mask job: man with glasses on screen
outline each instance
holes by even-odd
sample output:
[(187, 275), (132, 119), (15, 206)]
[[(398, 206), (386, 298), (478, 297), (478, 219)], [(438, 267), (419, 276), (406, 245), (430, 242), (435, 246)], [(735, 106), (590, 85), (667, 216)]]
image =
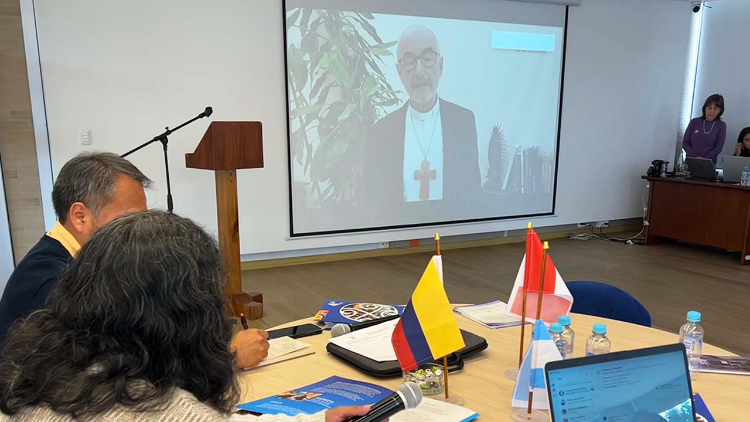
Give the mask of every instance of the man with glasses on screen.
[(405, 30), (400, 37), (397, 50), (397, 71), (409, 98), (405, 105), (379, 120), (368, 137), (365, 147), (362, 193), (363, 203), (378, 204), (383, 206), (424, 201), (445, 201), (446, 205), (458, 201), (465, 203), (482, 194), (478, 158), (476, 125), (473, 112), (443, 99), (438, 94), (438, 86), (443, 73), (444, 61), (437, 38), (432, 31), (422, 25), (414, 25)]

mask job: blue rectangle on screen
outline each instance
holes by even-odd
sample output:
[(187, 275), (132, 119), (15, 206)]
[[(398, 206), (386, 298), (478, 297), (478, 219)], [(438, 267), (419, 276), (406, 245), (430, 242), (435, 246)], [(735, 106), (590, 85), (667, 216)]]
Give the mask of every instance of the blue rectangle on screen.
[(503, 31), (492, 31), (492, 49), (513, 50), (537, 51), (546, 52), (553, 52), (555, 49), (555, 34), (530, 33)]

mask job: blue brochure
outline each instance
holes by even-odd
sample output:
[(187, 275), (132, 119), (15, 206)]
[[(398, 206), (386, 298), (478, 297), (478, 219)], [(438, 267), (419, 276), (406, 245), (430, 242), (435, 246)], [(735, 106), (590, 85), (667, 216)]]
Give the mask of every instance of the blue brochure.
[(391, 390), (369, 383), (333, 376), (322, 381), (307, 386), (284, 392), (280, 394), (237, 406), (239, 409), (261, 414), (282, 414), (294, 416), (300, 413), (311, 414), (341, 406), (356, 406), (374, 404), (392, 394)]
[(696, 414), (701, 416), (709, 422), (716, 422), (714, 418), (709, 411), (707, 406), (704, 401), (700, 395), (696, 393), (694, 396), (695, 410)]
[(404, 306), (387, 305), (364, 302), (358, 302), (334, 300), (327, 300), (315, 316), (314, 320), (325, 323), (326, 329), (330, 329), (334, 325), (340, 323), (348, 324), (367, 321), (395, 315), (402, 315), (404, 310)]

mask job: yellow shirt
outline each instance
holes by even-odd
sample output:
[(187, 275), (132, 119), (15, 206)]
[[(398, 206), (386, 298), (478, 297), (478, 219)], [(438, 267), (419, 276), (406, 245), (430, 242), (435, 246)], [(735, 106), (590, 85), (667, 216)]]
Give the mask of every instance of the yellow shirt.
[(56, 224), (51, 231), (46, 235), (56, 240), (61, 243), (64, 248), (68, 251), (74, 259), (81, 248), (81, 246), (75, 238), (58, 220)]

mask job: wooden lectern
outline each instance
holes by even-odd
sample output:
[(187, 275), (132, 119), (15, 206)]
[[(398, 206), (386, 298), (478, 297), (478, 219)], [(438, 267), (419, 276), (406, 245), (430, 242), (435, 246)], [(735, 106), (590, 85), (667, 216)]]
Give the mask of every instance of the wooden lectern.
[(238, 317), (242, 311), (250, 320), (262, 317), (262, 296), (258, 293), (243, 293), (241, 279), (238, 205), (236, 170), (242, 169), (263, 168), (262, 127), (261, 122), (215, 122), (210, 124), (194, 153), (186, 155), (186, 168), (215, 170), (219, 242), (228, 274), (228, 280), (224, 287), (224, 293), (232, 307), (233, 314)]

